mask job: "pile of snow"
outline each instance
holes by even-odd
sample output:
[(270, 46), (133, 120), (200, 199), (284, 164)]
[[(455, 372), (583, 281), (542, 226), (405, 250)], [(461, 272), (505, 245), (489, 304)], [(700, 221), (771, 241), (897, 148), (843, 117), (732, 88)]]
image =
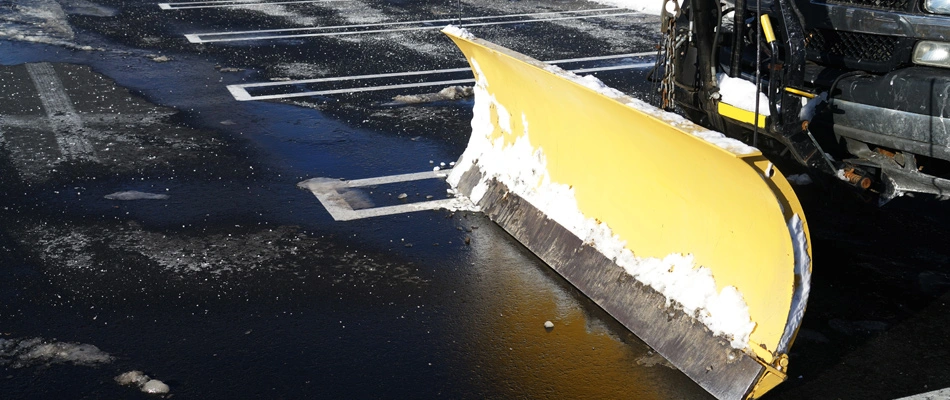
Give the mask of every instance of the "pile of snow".
[(459, 27), (455, 25), (449, 25), (444, 27), (442, 31), (449, 34), (468, 40), (472, 40), (476, 38), (471, 32), (464, 28)]
[(84, 366), (93, 366), (111, 362), (114, 358), (93, 345), (87, 344), (48, 341), (42, 338), (32, 338), (28, 339), (0, 339), (0, 366), (9, 366), (13, 368), (19, 368), (35, 366), (47, 366), (55, 364), (70, 364)]
[(140, 371), (135, 370), (133, 371), (126, 372), (114, 378), (117, 383), (124, 386), (137, 386), (142, 392), (153, 394), (164, 394), (169, 392), (170, 390), (169, 386), (160, 380), (152, 379)]
[[(489, 84), (476, 59), (472, 59), (471, 63), (479, 79), (474, 89), (475, 100), (471, 139), (463, 155), (447, 180), (453, 187), (457, 187), (464, 172), (477, 167), (482, 173), (482, 177), (469, 196), (476, 205), (486, 192), (490, 181), (497, 180), (514, 193), (525, 200), (623, 268), (626, 272), (664, 295), (669, 305), (676, 305), (689, 315), (694, 315), (715, 334), (729, 339), (731, 346), (738, 349), (747, 349), (750, 334), (755, 327), (741, 293), (734, 287), (727, 287), (719, 291), (709, 268), (696, 266), (691, 254), (671, 254), (661, 258), (639, 258), (626, 248), (626, 242), (613, 234), (606, 224), (584, 216), (578, 207), (573, 189), (569, 186), (551, 181), (546, 165), (546, 157), (541, 149), (535, 150), (529, 141), (529, 122), (523, 113), (520, 117), (525, 131), (518, 133), (512, 145), (505, 146), (505, 137), (513, 134), (508, 111), (487, 90)], [(555, 69), (551, 70), (612, 97), (634, 101), (591, 77), (580, 77)], [(495, 126), (492, 121), (492, 108), (497, 109), (498, 129), (506, 134), (492, 141)], [(658, 111), (658, 118), (678, 121), (682, 118), (651, 107), (651, 111)], [(631, 105), (640, 110), (651, 106), (635, 103)]]
[(663, 2), (662, 0), (593, 0), (595, 3), (628, 9), (655, 15), (660, 15), (662, 10)]
[[(732, 78), (722, 72), (717, 75), (721, 98), (721, 101), (746, 111), (752, 112), (756, 112), (756, 85), (752, 82), (739, 78)], [(768, 96), (764, 93), (759, 92), (759, 114), (766, 116), (770, 116), (769, 101)]]
[(136, 191), (124, 191), (108, 194), (103, 197), (110, 200), (130, 201), (135, 200), (164, 200), (169, 198), (169, 196), (164, 194), (158, 194)]

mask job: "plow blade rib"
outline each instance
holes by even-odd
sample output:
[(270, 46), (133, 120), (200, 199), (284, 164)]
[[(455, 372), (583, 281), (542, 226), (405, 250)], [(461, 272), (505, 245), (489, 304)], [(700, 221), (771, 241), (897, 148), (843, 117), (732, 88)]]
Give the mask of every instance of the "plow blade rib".
[(756, 150), (599, 85), (599, 81), (574, 76), (512, 51), (448, 28), (445, 33), (457, 43), (472, 67), (477, 82), (472, 139), (447, 181), (471, 199), (492, 219), (607, 312), (701, 386), (720, 399), (756, 398), (785, 379), (788, 349), (797, 332), (807, 298), (811, 264), (807, 225), (800, 205), (786, 179)]

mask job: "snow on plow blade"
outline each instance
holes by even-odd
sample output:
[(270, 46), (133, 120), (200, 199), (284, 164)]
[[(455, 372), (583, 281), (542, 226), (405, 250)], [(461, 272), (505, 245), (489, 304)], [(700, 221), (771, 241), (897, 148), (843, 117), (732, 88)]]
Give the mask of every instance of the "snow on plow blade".
[(450, 27), (443, 31), (457, 43), (471, 65), (477, 82), (472, 139), (447, 181), (475, 202), (486, 214), (582, 292), (706, 390), (720, 399), (757, 398), (784, 380), (788, 361), (786, 354), (798, 330), (807, 299), (811, 262), (807, 225), (799, 201), (786, 180), (759, 151), (602, 86), (596, 79), (578, 77)]

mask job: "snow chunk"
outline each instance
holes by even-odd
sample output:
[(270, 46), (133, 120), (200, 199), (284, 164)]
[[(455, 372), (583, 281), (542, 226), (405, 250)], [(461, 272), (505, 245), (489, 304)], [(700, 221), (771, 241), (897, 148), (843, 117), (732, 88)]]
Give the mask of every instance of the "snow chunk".
[(838, 169), (835, 174), (836, 177), (841, 180), (846, 182), (850, 182), (850, 179), (848, 178), (844, 169)]
[[(733, 78), (723, 73), (718, 73), (717, 77), (720, 90), (721, 101), (746, 111), (752, 112), (756, 112), (756, 88), (754, 83), (740, 78)], [(759, 114), (766, 116), (770, 115), (769, 101), (768, 96), (764, 93), (759, 92)]]
[(55, 364), (71, 364), (83, 366), (93, 366), (112, 362), (113, 357), (92, 344), (86, 344), (48, 341), (42, 338), (32, 338), (28, 339), (0, 339), (0, 366), (10, 365), (14, 368), (19, 368), (33, 366), (47, 366)]
[(170, 390), (169, 386), (160, 380), (152, 379), (147, 375), (142, 372), (137, 370), (133, 370), (124, 373), (114, 378), (117, 383), (124, 386), (136, 386), (143, 392), (153, 394), (167, 394)]
[(153, 379), (154, 380), (150, 380), (141, 386), (141, 390), (146, 393), (155, 394), (163, 394), (168, 393), (170, 389), (168, 385), (161, 381)]
[(145, 56), (145, 57), (155, 62), (161, 63), (170, 61), (173, 60), (169, 57), (164, 55), (150, 54), (149, 54)]
[(398, 95), (394, 97), (392, 102), (386, 103), (383, 105), (402, 105), (428, 103), (442, 101), (449, 101), (458, 100), (464, 98), (471, 97), (473, 92), (471, 87), (463, 86), (449, 86), (435, 93), (430, 93), (407, 95)]
[(113, 379), (120, 385), (126, 386), (129, 385), (135, 385), (140, 386), (144, 384), (149, 381), (149, 377), (141, 371), (134, 370), (123, 373)]
[[(483, 175), (470, 194), (471, 202), (478, 204), (493, 179), (501, 182), (513, 193), (524, 199), (560, 225), (616, 263), (637, 280), (652, 287), (667, 298), (668, 305), (678, 307), (688, 314), (695, 317), (716, 335), (727, 338), (733, 348), (747, 349), (750, 335), (755, 326), (741, 293), (734, 287), (727, 287), (719, 292), (711, 271), (707, 268), (695, 265), (693, 256), (689, 254), (671, 254), (661, 258), (639, 258), (626, 248), (626, 242), (614, 234), (606, 224), (584, 216), (578, 207), (573, 188), (551, 181), (544, 152), (531, 146), (527, 117), (522, 113), (524, 132), (508, 145), (504, 139), (511, 130), (510, 115), (500, 115), (508, 112), (487, 90), (489, 85), (476, 59), (471, 59), (471, 64), (479, 79), (474, 88), (475, 100), (471, 125), (473, 131), (468, 146), (447, 179), (450, 185), (457, 188), (463, 173), (476, 167)], [(626, 96), (592, 77), (582, 77), (564, 72), (556, 67), (548, 67), (549, 71), (560, 74), (587, 87), (615, 98), (624, 99), (626, 104), (654, 115), (662, 120), (684, 123), (681, 117), (657, 109)], [(704, 140), (719, 141), (717, 145), (755, 151), (740, 142), (725, 138), (721, 134), (700, 132)], [(492, 109), (497, 113), (498, 129), (507, 133), (496, 139), (492, 139), (494, 130)]]
[(462, 38), (467, 40), (471, 40), (476, 39), (476, 36), (466, 29), (455, 25), (448, 25), (442, 29), (442, 33), (443, 32)]
[(170, 196), (163, 194), (158, 194), (136, 191), (125, 191), (121, 192), (116, 192), (104, 196), (104, 198), (111, 200), (120, 200), (124, 201), (141, 200), (161, 200), (168, 199)]

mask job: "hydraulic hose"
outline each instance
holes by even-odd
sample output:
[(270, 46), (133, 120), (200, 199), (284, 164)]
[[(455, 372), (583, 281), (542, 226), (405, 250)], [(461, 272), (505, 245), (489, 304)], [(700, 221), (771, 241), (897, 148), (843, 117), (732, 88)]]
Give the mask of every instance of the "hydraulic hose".
[(711, 2), (707, 0), (691, 0), (692, 19), (694, 32), (693, 38), (696, 42), (697, 58), (700, 79), (699, 86), (702, 90), (701, 101), (711, 124), (713, 128), (720, 131), (724, 129), (723, 123), (717, 112), (717, 99), (713, 98), (713, 93), (717, 93), (718, 83), (716, 76), (716, 65), (715, 61), (716, 49), (714, 41), (716, 37), (714, 31), (720, 22), (714, 20), (721, 12), (718, 2)]
[(744, 17), (746, 6), (746, 0), (735, 0), (735, 4), (733, 22), (733, 32), (732, 49), (729, 76), (734, 78), (739, 77), (741, 66), (741, 51), (745, 25)]

